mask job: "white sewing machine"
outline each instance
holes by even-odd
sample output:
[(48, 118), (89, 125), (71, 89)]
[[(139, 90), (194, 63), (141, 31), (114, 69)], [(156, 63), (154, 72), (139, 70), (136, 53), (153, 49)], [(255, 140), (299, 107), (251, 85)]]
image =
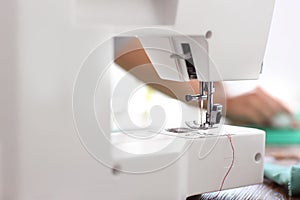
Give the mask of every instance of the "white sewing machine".
[[(48, 0), (42, 1), (34, 0), (20, 1), (12, 0), (0, 3), (0, 23), (1, 27), (0, 48), (1, 57), (0, 62), (1, 111), (0, 176), (0, 199), (24, 200), (43, 199), (59, 200), (64, 199), (159, 199), (182, 200), (189, 196), (211, 191), (218, 191), (233, 159), (233, 154), (228, 134), (230, 134), (234, 148), (234, 163), (221, 189), (232, 188), (261, 182), (263, 177), (264, 131), (241, 127), (223, 126), (220, 118), (221, 106), (213, 103), (213, 81), (228, 80), (257, 79), (261, 70), (274, 4), (274, 0), (261, 1), (257, 0), (204, 1), (200, 0), (131, 0), (127, 1), (117, 0), (110, 1), (102, 0)], [(123, 129), (118, 133), (111, 134), (110, 115), (114, 104), (110, 87), (109, 71), (105, 69), (125, 45), (117, 41), (125, 38), (138, 40), (160, 77), (167, 80), (186, 81), (197, 78), (201, 81), (199, 95), (186, 96), (187, 100), (207, 100), (207, 114), (203, 122), (190, 124), (190, 129), (179, 134), (180, 129), (166, 129), (175, 127), (163, 127), (161, 123), (146, 130), (129, 130)], [(151, 48), (161, 48), (164, 52), (151, 51)], [(144, 26), (156, 28), (136, 29)], [(188, 116), (183, 109), (183, 117)], [(183, 125), (186, 120), (193, 119), (183, 118)], [(97, 99), (102, 99), (96, 106)], [(190, 34), (196, 37), (185, 37)]]

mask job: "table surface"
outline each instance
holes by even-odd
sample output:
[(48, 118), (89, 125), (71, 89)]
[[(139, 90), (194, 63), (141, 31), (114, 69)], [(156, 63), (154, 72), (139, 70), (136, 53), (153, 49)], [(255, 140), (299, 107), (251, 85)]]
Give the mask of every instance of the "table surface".
[[(210, 193), (206, 193), (201, 195), (188, 198), (188, 200), (206, 200), (210, 199), (219, 200), (262, 200), (283, 200), (287, 199), (292, 200), (300, 200), (300, 197), (289, 197), (285, 188), (270, 181), (265, 178), (264, 183), (255, 185), (233, 189), (221, 191), (218, 195), (218, 192)], [(300, 153), (300, 145), (296, 146), (282, 146), (276, 147), (268, 146), (266, 149), (266, 158), (276, 158), (275, 162), (282, 165), (289, 165), (299, 163)]]

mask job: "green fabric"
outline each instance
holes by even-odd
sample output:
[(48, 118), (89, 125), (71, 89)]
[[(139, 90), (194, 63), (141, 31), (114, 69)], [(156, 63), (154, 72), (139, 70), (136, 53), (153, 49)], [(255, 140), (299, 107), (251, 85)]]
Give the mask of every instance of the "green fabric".
[(298, 166), (292, 166), (291, 168), (291, 172), (289, 188), (289, 192), (290, 196), (299, 195), (300, 195), (300, 165), (296, 165)]
[(281, 166), (273, 164), (267, 163), (265, 163), (264, 168), (264, 176), (278, 184), (282, 185), (288, 189), (288, 193), (291, 197), (292, 196), (300, 195), (300, 165), (296, 165), (288, 167)]
[[(264, 163), (264, 173), (265, 177), (287, 188), (289, 196), (295, 196), (300, 195), (300, 165), (295, 165), (287, 167), (273, 164), (269, 163)], [(261, 128), (266, 131), (266, 144), (272, 145), (273, 144), (277, 145), (300, 144), (300, 130), (290, 129), (281, 129)], [(300, 122), (300, 113), (295, 116)]]
[[(281, 128), (274, 129), (276, 128), (255, 127), (266, 131), (266, 144), (269, 145), (281, 145), (296, 144), (300, 144), (300, 130), (296, 129), (283, 128), (279, 129)], [(299, 121), (300, 123), (300, 113), (295, 116)]]
[(276, 144), (280, 145), (291, 144), (300, 144), (300, 130), (288, 129), (279, 129), (263, 128), (266, 132), (266, 144), (271, 144), (269, 145)]

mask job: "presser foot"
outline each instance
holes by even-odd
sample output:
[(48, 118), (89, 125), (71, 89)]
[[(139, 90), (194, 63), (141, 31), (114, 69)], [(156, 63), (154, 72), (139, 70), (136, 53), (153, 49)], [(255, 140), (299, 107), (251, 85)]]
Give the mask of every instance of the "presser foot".
[(197, 130), (205, 130), (213, 128), (217, 128), (210, 125), (207, 123), (200, 124), (200, 123), (195, 120), (193, 121), (185, 121), (186, 126), (190, 128), (190, 129)]

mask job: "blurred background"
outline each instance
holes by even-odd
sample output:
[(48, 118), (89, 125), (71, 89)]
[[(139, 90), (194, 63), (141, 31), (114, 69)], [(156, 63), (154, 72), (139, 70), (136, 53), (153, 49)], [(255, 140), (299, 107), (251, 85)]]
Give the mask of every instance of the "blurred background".
[(300, 87), (299, 83), (300, 65), (300, 28), (299, 19), (300, 15), (299, 11), (300, 5), (300, 1), (294, 0), (276, 0), (274, 14), (273, 18), (266, 52), (264, 62), (263, 71), (259, 80), (251, 81), (227, 82), (226, 84), (229, 96), (235, 96), (252, 90), (256, 87), (259, 86), (266, 90), (270, 94), (277, 98), (290, 108), (292, 112), (299, 113), (300, 111)]

